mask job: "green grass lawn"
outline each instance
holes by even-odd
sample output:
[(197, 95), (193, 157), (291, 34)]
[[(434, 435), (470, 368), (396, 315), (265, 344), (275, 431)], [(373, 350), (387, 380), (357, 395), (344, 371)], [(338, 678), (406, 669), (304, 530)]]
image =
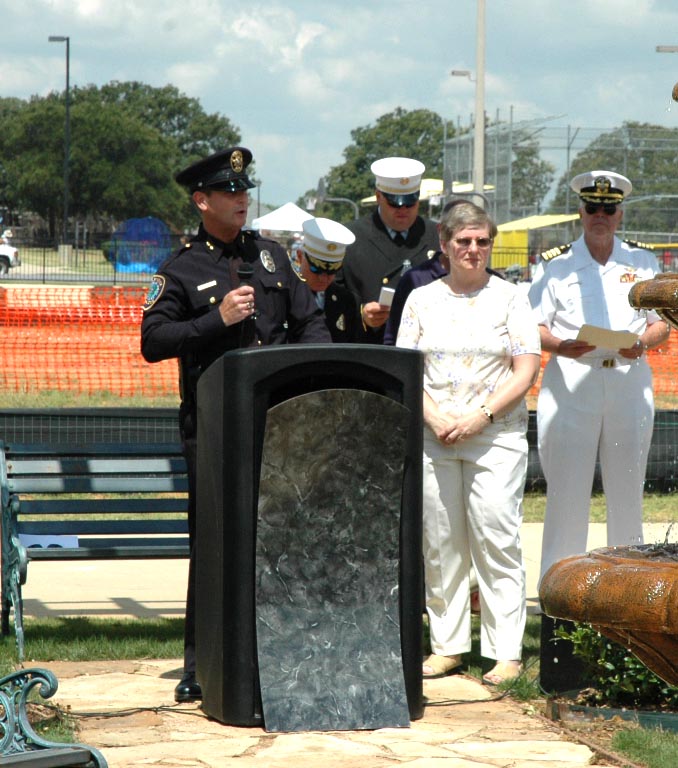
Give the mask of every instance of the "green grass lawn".
[[(670, 523), (678, 520), (678, 494), (645, 494), (643, 504), (643, 521), (649, 523)], [(545, 503), (545, 495), (541, 493), (527, 493), (524, 498), (523, 511), (523, 520), (527, 523), (538, 523), (543, 522)], [(597, 523), (603, 523), (606, 519), (605, 498), (602, 493), (593, 495), (591, 501), (590, 522)], [(675, 534), (678, 536), (678, 529)]]

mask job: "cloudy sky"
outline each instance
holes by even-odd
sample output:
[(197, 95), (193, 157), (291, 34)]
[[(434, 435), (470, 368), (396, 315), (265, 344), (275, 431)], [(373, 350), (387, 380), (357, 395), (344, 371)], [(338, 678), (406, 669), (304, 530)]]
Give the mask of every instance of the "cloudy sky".
[[(352, 129), (369, 124), (397, 107), (431, 109), (445, 118), (467, 126), (475, 105), (475, 87), (468, 79), (449, 76), (452, 69), (476, 70), (476, 0), (190, 0), (0, 0), (0, 96), (25, 98), (65, 89), (65, 44), (47, 43), (50, 35), (70, 36), (70, 84), (81, 85), (135, 80), (159, 87), (169, 84), (198, 99), (206, 111), (227, 116), (241, 132), (243, 144), (254, 151), (263, 202), (279, 206), (311, 189), (331, 167), (340, 163)], [(671, 90), (678, 77), (678, 53), (656, 53), (656, 45), (678, 45), (678, 1), (669, 0), (486, 0), (485, 104), (488, 116), (508, 119), (512, 106), (514, 121), (552, 118), (549, 125), (612, 128), (629, 119), (678, 128), (678, 105), (671, 102)]]

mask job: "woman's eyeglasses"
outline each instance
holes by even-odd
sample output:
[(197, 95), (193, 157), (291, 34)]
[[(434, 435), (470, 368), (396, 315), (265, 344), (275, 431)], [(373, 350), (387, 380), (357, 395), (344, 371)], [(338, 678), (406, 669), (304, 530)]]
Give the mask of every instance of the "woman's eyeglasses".
[(611, 216), (615, 214), (617, 210), (617, 204), (613, 203), (591, 203), (589, 202), (585, 204), (584, 208), (587, 214), (592, 215), (598, 213), (601, 209), (606, 215)]
[(465, 237), (463, 238), (454, 238), (455, 243), (462, 248), (469, 248), (474, 241), (476, 245), (479, 249), (487, 248), (492, 244), (493, 240), (491, 238), (485, 237), (471, 238)]

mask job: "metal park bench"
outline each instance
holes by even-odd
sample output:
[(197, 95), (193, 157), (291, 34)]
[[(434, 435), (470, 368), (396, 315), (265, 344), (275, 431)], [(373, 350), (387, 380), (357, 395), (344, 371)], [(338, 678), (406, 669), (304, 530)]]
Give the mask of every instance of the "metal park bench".
[(48, 699), (56, 692), (58, 685), (56, 677), (46, 669), (33, 668), (16, 671), (0, 679), (0, 764), (14, 767), (47, 768), (71, 767), (92, 768), (107, 768), (107, 762), (101, 753), (94, 748), (83, 744), (54, 742), (41, 737), (32, 726), (29, 719), (29, 696), (36, 691), (42, 699)]
[[(14, 625), (19, 661), (24, 657), (23, 606), (21, 588), (27, 579), (28, 564), (33, 560), (184, 558), (189, 556), (187, 509), (187, 474), (178, 438), (167, 442), (168, 435), (175, 436), (176, 412), (169, 409), (98, 409), (21, 412), (22, 416), (45, 419), (80, 425), (80, 429), (58, 429), (51, 426), (48, 434), (41, 428), (18, 430), (3, 428), (3, 419), (9, 412), (0, 410), (0, 488), (2, 503), (2, 635), (10, 634), (10, 610), (14, 610)], [(154, 421), (173, 418), (172, 428), (157, 431)]]

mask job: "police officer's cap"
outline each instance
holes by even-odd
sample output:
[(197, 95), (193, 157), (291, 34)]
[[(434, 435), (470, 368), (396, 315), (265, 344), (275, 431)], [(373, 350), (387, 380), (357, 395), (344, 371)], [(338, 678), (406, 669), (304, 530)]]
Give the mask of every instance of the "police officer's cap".
[(339, 269), (344, 258), (346, 247), (355, 241), (355, 235), (344, 225), (327, 218), (313, 218), (303, 222), (302, 226), (303, 232), (303, 249), (310, 263), (325, 269)]
[(419, 198), (422, 175), (425, 169), (424, 164), (417, 160), (400, 157), (387, 157), (373, 162), (370, 169), (375, 176), (375, 187), (386, 196), (390, 205), (397, 207), (414, 205)]
[(189, 188), (191, 192), (204, 189), (220, 190), (230, 192), (237, 192), (255, 187), (254, 183), (248, 177), (246, 170), (252, 159), (251, 151), (243, 147), (232, 147), (217, 152), (193, 164), (176, 174), (175, 179), (178, 183)]
[(582, 202), (619, 204), (632, 192), (632, 185), (629, 179), (622, 175), (614, 172), (602, 170), (598, 170), (576, 175), (572, 180), (570, 186), (579, 196)]

